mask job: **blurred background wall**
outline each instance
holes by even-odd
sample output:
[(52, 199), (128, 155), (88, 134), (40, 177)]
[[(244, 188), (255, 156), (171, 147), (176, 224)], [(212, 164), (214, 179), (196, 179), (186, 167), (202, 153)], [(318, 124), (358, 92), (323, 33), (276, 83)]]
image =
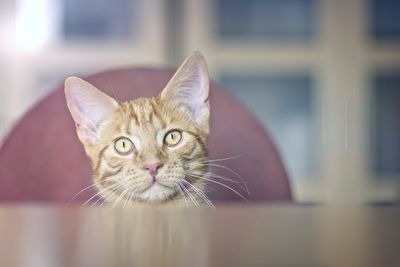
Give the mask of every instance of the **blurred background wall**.
[(177, 66), (190, 51), (201, 50), (209, 63), (211, 76), (233, 94), (256, 115), (271, 134), (281, 153), (291, 178), (295, 199), (304, 203), (383, 203), (399, 201), (400, 195), (400, 1), (394, 0), (128, 0), (1, 0), (0, 5), (0, 136), (2, 140), (22, 115), (68, 75), (84, 75), (107, 69), (128, 66)]

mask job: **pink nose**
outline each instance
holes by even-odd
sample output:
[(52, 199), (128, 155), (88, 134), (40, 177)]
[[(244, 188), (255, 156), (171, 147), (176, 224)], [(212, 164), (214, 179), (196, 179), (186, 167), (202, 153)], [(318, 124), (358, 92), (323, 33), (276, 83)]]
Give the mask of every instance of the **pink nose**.
[(149, 171), (150, 175), (154, 177), (157, 175), (158, 171), (163, 165), (163, 163), (159, 162), (155, 162), (157, 163), (144, 164), (143, 167), (145, 170)]

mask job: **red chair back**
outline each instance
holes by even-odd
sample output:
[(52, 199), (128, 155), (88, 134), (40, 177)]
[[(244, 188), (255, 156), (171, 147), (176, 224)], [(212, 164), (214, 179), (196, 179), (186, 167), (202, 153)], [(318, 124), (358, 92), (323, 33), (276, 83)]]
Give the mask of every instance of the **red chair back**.
[[(90, 163), (76, 135), (74, 124), (67, 109), (62, 85), (51, 94), (27, 113), (5, 141), (0, 152), (0, 201), (16, 202), (25, 201), (68, 202), (80, 190), (91, 184), (91, 170)], [(215, 180), (227, 184), (251, 202), (264, 201), (291, 201), (291, 195), (288, 178), (278, 153), (271, 139), (257, 120), (233, 98), (212, 82), (210, 92), (211, 114), (211, 131), (209, 145), (211, 159), (232, 158), (232, 159), (214, 162), (225, 167), (213, 167), (213, 172), (219, 175), (240, 181), (233, 172), (241, 176), (246, 184), (250, 193), (248, 194), (237, 184), (219, 179)], [(160, 92), (172, 75), (172, 71), (148, 69), (127, 69), (100, 73), (85, 78), (103, 91), (121, 101), (141, 96), (155, 96)], [(210, 183), (208, 194), (213, 201), (242, 201), (240, 197), (229, 189), (221, 185)], [(86, 190), (73, 199), (78, 202), (87, 201), (95, 190)]]

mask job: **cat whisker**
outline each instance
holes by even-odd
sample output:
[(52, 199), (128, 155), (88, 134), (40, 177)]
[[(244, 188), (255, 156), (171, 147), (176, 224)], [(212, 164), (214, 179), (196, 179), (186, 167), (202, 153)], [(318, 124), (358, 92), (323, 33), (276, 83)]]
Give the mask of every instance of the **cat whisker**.
[[(110, 188), (113, 189), (108, 191), (109, 192), (106, 192), (104, 196), (101, 197), (105, 200), (108, 197), (114, 194), (116, 194), (116, 192), (114, 190), (118, 190), (123, 188), (123, 186), (121, 185), (119, 186), (114, 188)], [(104, 201), (102, 202), (104, 203), (101, 203), (100, 207), (102, 207), (106, 205), (106, 204), (110, 204), (110, 202)]]
[(74, 195), (69, 201), (66, 205), (67, 206), (69, 206), (76, 197), (80, 194), (88, 190), (93, 187), (101, 184), (108, 181), (115, 181), (111, 178), (106, 178), (108, 179), (104, 179), (100, 181), (94, 181), (88, 186), (84, 188)]
[[(112, 195), (113, 194), (115, 193), (112, 191), (108, 191), (110, 192), (106, 192), (104, 196), (102, 197), (104, 198), (100, 198), (98, 201), (102, 199), (103, 199), (103, 202), (97, 207), (103, 207), (107, 204), (108, 204), (110, 203), (104, 200), (107, 198), (107, 197)], [(97, 202), (96, 200), (95, 205)]]
[(93, 187), (97, 185), (96, 183), (94, 184), (92, 184), (84, 188), (74, 195), (69, 201), (66, 205), (67, 206), (69, 206), (72, 202), (77, 196), (85, 191), (86, 191)]
[(237, 185), (244, 191), (248, 194), (250, 194), (250, 192), (248, 188), (245, 183), (242, 183), (231, 179), (214, 173), (210, 172), (209, 171), (209, 176), (214, 178), (218, 178), (222, 180), (230, 181), (236, 184)]
[(250, 193), (250, 192), (247, 185), (244, 180), (238, 173), (227, 167), (219, 164), (211, 163), (199, 163), (196, 165), (189, 165), (193, 167), (198, 166), (205, 166), (218, 167), (226, 170), (234, 175), (240, 180), (242, 184), (245, 188), (245, 190), (249, 195)]
[[(205, 175), (212, 178), (217, 178), (222, 180), (231, 182), (237, 185), (238, 186), (244, 191), (248, 194), (250, 194), (249, 190), (241, 183), (230, 178), (215, 174), (216, 173), (209, 172), (205, 174)], [(203, 175), (202, 173), (190, 172), (197, 175)]]
[(123, 191), (119, 196), (114, 202), (112, 206), (113, 209), (122, 199), (123, 199), (124, 195), (130, 191), (130, 188), (129, 187), (124, 190)]
[(125, 207), (129, 202), (131, 199), (133, 192), (131, 192), (133, 191), (129, 192), (128, 196), (125, 200), (123, 207), (125, 208)]
[[(102, 194), (108, 190), (109, 190), (109, 188), (105, 188), (101, 190), (100, 190), (86, 201), (82, 206), (81, 204), (81, 207), (85, 207), (91, 200), (97, 196), (101, 196), (101, 194)], [(117, 184), (113, 186), (112, 185), (111, 189), (117, 189), (121, 187), (121, 185)], [(96, 201), (95, 203), (97, 203)]]
[(185, 201), (186, 206), (189, 206), (188, 203), (186, 196), (186, 191), (184, 189), (183, 185), (178, 181), (176, 184), (179, 190), (183, 196)]
[(190, 192), (189, 190), (184, 187), (186, 186), (182, 186), (183, 189), (187, 194), (191, 200), (193, 204), (197, 207), (200, 207), (199, 203), (197, 201)]
[(133, 191), (135, 188), (135, 181), (130, 181), (130, 184), (129, 182), (123, 186), (127, 189), (125, 190), (124, 190), (113, 204), (112, 207), (116, 206), (123, 198), (128, 192), (129, 194), (129, 198), (125, 197), (125, 201), (124, 206), (125, 207), (127, 201), (129, 201), (131, 196), (132, 196), (133, 192)]
[(225, 161), (229, 160), (236, 159), (242, 156), (242, 154), (240, 154), (235, 156), (223, 158), (207, 159), (204, 161), (198, 161), (197, 159), (189, 160), (191, 161), (201, 163), (205, 163), (216, 162)]
[(188, 172), (189, 176), (193, 177), (207, 181), (220, 185), (230, 190), (243, 199), (248, 203), (250, 202), (242, 195), (234, 189), (231, 187), (225, 184), (208, 178), (201, 176), (200, 176), (193, 174), (189, 173)]
[(129, 194), (128, 198), (128, 202), (126, 203), (129, 203), (132, 199), (132, 197), (134, 193), (131, 191)]
[(248, 194), (250, 193), (247, 189), (247, 188), (243, 186), (240, 182), (234, 180), (227, 177), (226, 177), (212, 173), (213, 172), (208, 172), (204, 174), (203, 173), (191, 172), (185, 172), (182, 174), (189, 174), (198, 175), (202, 176), (202, 175), (213, 178), (217, 178), (222, 180), (231, 182), (237, 185), (238, 186)]
[[(104, 199), (109, 196), (113, 194), (114, 192), (115, 191), (111, 190), (110, 191), (105, 193), (104, 196), (100, 196), (90, 207), (92, 208), (92, 207), (96, 206), (96, 204), (102, 200), (103, 200), (103, 202), (100, 206), (100, 207), (104, 206), (105, 202)], [(110, 189), (117, 189), (120, 187), (115, 185)], [(105, 191), (104, 189), (103, 193)]]
[(97, 203), (101, 201), (101, 200), (104, 198), (100, 197), (89, 207), (91, 208), (95, 207)]
[(208, 206), (216, 208), (215, 207), (213, 204), (209, 199), (204, 193), (204, 192), (189, 182), (187, 181), (182, 179), (182, 183), (183, 182), (192, 188), (194, 192), (195, 192), (205, 201)]
[(184, 198), (185, 206), (188, 206), (186, 195), (184, 193), (180, 185), (180, 182), (179, 182), (175, 183), (175, 184), (179, 192)]
[(242, 155), (243, 154), (239, 154), (234, 156), (223, 158), (218, 158), (210, 159), (207, 161), (212, 162), (224, 161), (236, 159), (241, 157)]
[(97, 196), (101, 195), (103, 193), (107, 190), (109, 189), (105, 188), (99, 191), (88, 199), (88, 200), (81, 205), (81, 208), (84, 207), (93, 199)]
[(66, 205), (67, 206), (69, 206), (76, 197), (80, 194), (84, 192), (97, 185), (99, 185), (106, 181), (110, 181), (111, 179), (110, 180), (107, 179), (103, 180), (94, 182), (90, 185), (84, 188), (74, 195), (69, 201)]

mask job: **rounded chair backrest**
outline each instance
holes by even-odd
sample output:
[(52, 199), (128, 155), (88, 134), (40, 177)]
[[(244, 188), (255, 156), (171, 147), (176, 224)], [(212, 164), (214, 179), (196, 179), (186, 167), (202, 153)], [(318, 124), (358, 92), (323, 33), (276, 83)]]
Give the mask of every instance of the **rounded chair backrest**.
[[(5, 141), (0, 152), (0, 201), (35, 201), (68, 202), (82, 189), (91, 184), (91, 166), (82, 146), (77, 137), (74, 124), (67, 108), (62, 85), (27, 113)], [(213, 182), (208, 183), (207, 193), (213, 201), (243, 201), (239, 194), (250, 202), (265, 201), (291, 201), (291, 194), (287, 176), (277, 151), (270, 138), (254, 117), (234, 99), (212, 82), (210, 89), (211, 117), (211, 130), (209, 142), (209, 154), (212, 161), (211, 169), (216, 175), (234, 180), (234, 182), (215, 177)], [(145, 69), (125, 69), (96, 74), (85, 78), (97, 87), (120, 101), (128, 100), (141, 96), (145, 97), (158, 95), (174, 72), (167, 70)], [(81, 192), (72, 201), (84, 202), (96, 193), (94, 189)]]

